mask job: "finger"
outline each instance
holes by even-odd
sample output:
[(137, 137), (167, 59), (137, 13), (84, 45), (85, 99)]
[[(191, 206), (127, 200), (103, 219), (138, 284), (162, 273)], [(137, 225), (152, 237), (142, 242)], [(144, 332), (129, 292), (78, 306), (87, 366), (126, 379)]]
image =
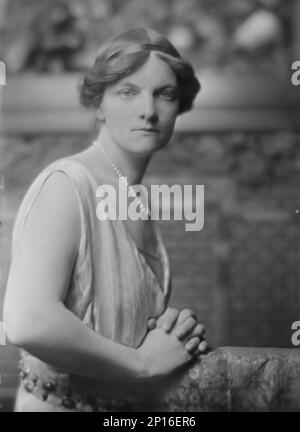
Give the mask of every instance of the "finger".
[(167, 308), (163, 315), (161, 315), (157, 321), (157, 327), (161, 327), (167, 332), (171, 330), (177, 320), (179, 314), (179, 310), (175, 308)]
[(180, 324), (184, 322), (184, 321), (190, 317), (194, 317), (196, 321), (198, 321), (197, 316), (194, 310), (187, 308), (186, 308), (181, 311), (180, 312), (177, 323), (178, 322)]
[(179, 325), (177, 324), (174, 330), (174, 332), (178, 339), (180, 339), (180, 340), (188, 336), (193, 330), (197, 324), (196, 319), (195, 321), (194, 317), (190, 317), (184, 321), (184, 323)]
[(156, 326), (156, 319), (154, 318), (150, 318), (147, 323), (147, 326), (149, 330), (151, 330), (155, 328)]
[(190, 339), (185, 345), (186, 350), (191, 354), (195, 351), (196, 351), (199, 346), (200, 339), (197, 337)]
[(202, 337), (202, 339), (204, 335), (206, 330), (204, 326), (203, 325), (198, 323), (193, 329), (189, 335), (188, 333), (188, 337), (190, 338), (195, 337)]
[(203, 353), (204, 352), (206, 351), (208, 347), (208, 343), (204, 340), (199, 344), (199, 352)]

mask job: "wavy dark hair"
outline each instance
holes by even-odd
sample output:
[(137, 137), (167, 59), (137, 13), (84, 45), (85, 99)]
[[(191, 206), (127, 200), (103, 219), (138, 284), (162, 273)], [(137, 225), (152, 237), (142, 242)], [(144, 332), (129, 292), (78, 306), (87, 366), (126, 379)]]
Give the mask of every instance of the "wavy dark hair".
[(80, 101), (83, 106), (88, 108), (97, 109), (101, 102), (105, 87), (112, 84), (136, 71), (146, 62), (150, 55), (151, 51), (155, 51), (157, 56), (168, 64), (174, 72), (176, 76), (180, 91), (179, 115), (191, 109), (195, 98), (201, 87), (191, 64), (182, 58), (174, 46), (161, 34), (151, 29), (135, 28), (121, 33), (105, 42), (99, 49), (93, 66), (80, 81), (79, 85)]

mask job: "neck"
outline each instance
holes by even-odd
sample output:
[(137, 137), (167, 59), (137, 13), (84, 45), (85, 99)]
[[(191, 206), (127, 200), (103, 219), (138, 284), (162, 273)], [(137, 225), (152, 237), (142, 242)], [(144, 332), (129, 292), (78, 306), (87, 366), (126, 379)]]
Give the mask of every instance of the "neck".
[(124, 176), (126, 176), (129, 183), (133, 185), (141, 183), (148, 165), (151, 159), (152, 155), (142, 155), (131, 152), (117, 145), (116, 145), (106, 127), (105, 124), (103, 124), (96, 140), (106, 151), (117, 166)]

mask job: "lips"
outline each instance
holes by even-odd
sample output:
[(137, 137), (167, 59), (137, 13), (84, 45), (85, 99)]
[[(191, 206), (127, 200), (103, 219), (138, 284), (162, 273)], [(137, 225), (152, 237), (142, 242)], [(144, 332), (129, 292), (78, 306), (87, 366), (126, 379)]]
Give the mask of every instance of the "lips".
[(137, 129), (133, 129), (138, 131), (153, 132), (160, 132), (156, 129), (152, 128), (141, 128)]

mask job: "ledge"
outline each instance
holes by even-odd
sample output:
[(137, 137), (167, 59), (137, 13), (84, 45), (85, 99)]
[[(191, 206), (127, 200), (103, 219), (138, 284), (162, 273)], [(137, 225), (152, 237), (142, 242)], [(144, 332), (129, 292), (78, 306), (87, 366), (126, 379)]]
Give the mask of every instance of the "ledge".
[[(271, 77), (267, 75), (219, 75), (211, 71), (203, 71), (198, 75), (203, 87), (195, 103), (195, 109), (179, 118), (175, 129), (180, 132), (231, 131), (239, 130), (260, 131), (294, 129), (299, 129), (300, 105), (300, 87), (293, 87), (289, 78)], [(93, 120), (93, 115), (79, 106), (76, 87), (80, 77), (78, 74), (58, 75), (44, 75), (23, 74), (8, 77), (6, 86), (3, 91), (3, 128), (5, 134), (74, 133), (83, 133), (88, 130)]]
[[(153, 412), (194, 412), (212, 412), (241, 411), (245, 412), (280, 411), (300, 411), (300, 349), (266, 348), (221, 347), (197, 359), (194, 363), (164, 382), (153, 386), (154, 390), (150, 390), (142, 403), (142, 410)], [(3, 406), (3, 410), (12, 408), (15, 390), (5, 378), (4, 374), (0, 394), (0, 401)], [(17, 379), (11, 381), (16, 383)]]
[(215, 350), (203, 357), (178, 378), (171, 381), (161, 389), (161, 394), (151, 408), (155, 411), (195, 411), (199, 412), (226, 411), (260, 412), (265, 411), (300, 411), (300, 351), (296, 349), (228, 347), (223, 347)]

